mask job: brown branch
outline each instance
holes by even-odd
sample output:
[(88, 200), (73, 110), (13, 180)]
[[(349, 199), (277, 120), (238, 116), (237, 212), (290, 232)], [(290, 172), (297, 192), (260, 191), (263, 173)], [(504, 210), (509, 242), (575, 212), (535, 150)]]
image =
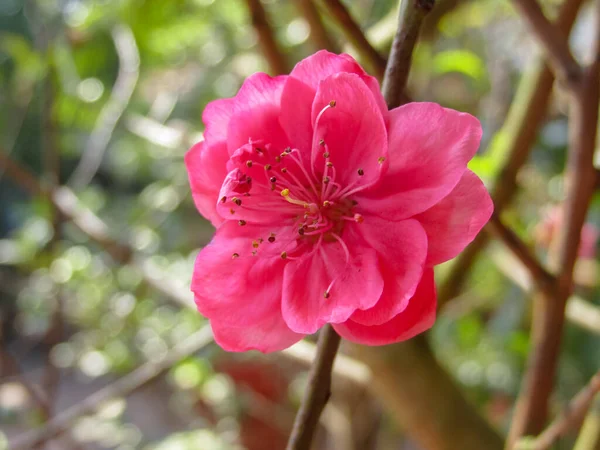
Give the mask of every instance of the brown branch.
[(532, 450), (547, 450), (560, 438), (582, 421), (593, 402), (596, 395), (600, 390), (600, 372), (598, 372), (589, 382), (585, 387), (581, 389), (564, 410), (547, 428), (527, 446)]
[(541, 264), (516, 234), (504, 224), (495, 212), (486, 226), (489, 228), (490, 232), (499, 238), (523, 264), (529, 271), (533, 280), (540, 290), (550, 292), (554, 283), (554, 278)]
[(334, 41), (331, 38), (324, 25), (320, 15), (314, 3), (314, 0), (297, 0), (300, 9), (310, 27), (310, 36), (317, 50), (321, 49), (325, 49), (338, 54), (338, 47)]
[(399, 25), (393, 41), (383, 83), (382, 90), (385, 99), (389, 109), (393, 109), (401, 104), (403, 95), (410, 70), (413, 50), (418, 38), (421, 25), (428, 12), (433, 8), (436, 0), (406, 0), (401, 2), (399, 17)]
[(58, 414), (42, 427), (17, 437), (9, 446), (12, 450), (27, 450), (42, 442), (60, 434), (70, 427), (73, 422), (79, 418), (94, 411), (104, 403), (114, 398), (127, 395), (141, 388), (149, 382), (162, 374), (183, 359), (198, 352), (213, 341), (211, 330), (209, 324), (204, 327), (180, 343), (176, 345), (160, 359), (152, 362), (148, 362), (109, 385), (97, 391), (85, 399)]
[(596, 394), (596, 396), (585, 419), (574, 447), (573, 450), (600, 450), (600, 394)]
[(352, 17), (349, 12), (340, 0), (321, 0), (327, 11), (335, 20), (339, 25), (347, 38), (360, 55), (372, 69), (376, 77), (381, 80), (384, 75), (386, 65), (386, 61), (374, 47), (368, 41), (360, 27)]
[[(553, 73), (540, 57), (530, 68), (522, 79), (501, 132), (507, 138), (506, 151), (506, 161), (494, 183), (492, 197), (496, 213), (500, 214), (510, 203), (517, 190), (517, 174), (528, 158), (540, 128), (545, 118), (554, 80)], [(438, 291), (438, 306), (442, 307), (460, 292), (471, 267), (482, 250), (486, 247), (490, 237), (489, 233), (480, 233), (477, 237), (456, 259), (449, 274)], [(560, 9), (556, 22), (556, 30), (566, 37), (569, 33), (583, 0), (566, 0)]]
[(576, 85), (581, 75), (581, 68), (570, 52), (568, 41), (564, 36), (557, 32), (556, 28), (545, 16), (536, 0), (515, 0), (514, 3), (516, 8), (527, 21), (531, 29), (536, 35), (543, 47), (549, 61), (554, 71), (557, 75), (567, 86), (572, 87)]
[(420, 448), (431, 450), (499, 450), (503, 448), (503, 440), (486, 422), (472, 405), (465, 398), (462, 392), (452, 379), (437, 362), (425, 340), (421, 335), (405, 343), (384, 347), (352, 346), (356, 357), (367, 364), (372, 372), (372, 380), (369, 385), (387, 410)]
[(128, 104), (134, 92), (139, 76), (140, 57), (133, 33), (130, 28), (124, 25), (116, 25), (111, 32), (119, 62), (119, 70), (110, 98), (100, 113), (94, 129), (90, 135), (80, 161), (70, 177), (69, 184), (76, 188), (80, 188), (90, 183), (99, 168), (114, 131)]
[(333, 364), (340, 342), (340, 337), (330, 325), (326, 325), (321, 329), (316, 357), (310, 371), (308, 385), (299, 410), (296, 417), (291, 435), (285, 450), (309, 450), (321, 414), (331, 394), (331, 377)]
[(288, 72), (288, 65), (284, 56), (276, 40), (274, 32), (269, 24), (265, 10), (260, 0), (246, 0), (252, 23), (257, 33), (261, 48), (267, 62), (269, 64), (272, 75), (280, 75)]
[[(532, 350), (517, 403), (509, 436), (509, 445), (513, 444), (520, 436), (536, 434), (540, 432), (546, 420), (548, 408), (548, 400), (553, 389), (565, 317), (565, 306), (572, 289), (574, 268), (579, 247), (581, 232), (596, 185), (596, 172), (593, 166), (600, 91), (600, 62), (596, 59), (583, 73), (578, 82), (571, 86), (571, 98), (569, 128), (569, 149), (566, 168), (566, 178), (567, 194), (565, 202), (563, 222), (558, 240), (556, 258), (552, 265), (557, 275), (553, 295), (541, 295), (535, 300), (532, 333)], [(594, 42), (594, 51), (599, 47), (600, 43)], [(600, 41), (600, 30), (596, 38)], [(600, 20), (597, 25), (600, 29)]]

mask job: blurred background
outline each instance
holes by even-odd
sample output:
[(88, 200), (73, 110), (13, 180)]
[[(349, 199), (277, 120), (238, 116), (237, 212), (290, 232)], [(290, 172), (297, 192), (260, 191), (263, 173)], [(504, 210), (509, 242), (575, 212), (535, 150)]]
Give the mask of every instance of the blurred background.
[[(321, 48), (354, 54), (372, 74), (380, 76), (396, 26), (397, 0), (319, 1), (281, 0), (0, 0), (0, 152), (12, 160), (0, 172), (0, 450), (26, 441), (30, 447), (52, 449), (283, 450), (304, 385), (312, 348), (310, 341), (278, 354), (227, 354), (212, 343), (205, 321), (193, 308), (188, 286), (196, 253), (209, 241), (214, 230), (193, 208), (183, 158), (187, 149), (202, 137), (201, 111), (210, 100), (234, 95), (245, 77), (255, 72), (288, 72), (294, 63)], [(503, 192), (504, 219), (544, 262), (550, 257), (558, 227), (567, 137), (566, 94), (546, 82), (548, 105), (540, 101), (539, 125), (533, 124), (512, 179), (503, 177), (513, 157), (514, 137), (524, 135), (522, 112), (533, 89), (540, 89), (537, 45), (507, 0), (439, 0), (422, 29), (409, 82), (409, 94), (413, 99), (434, 101), (478, 116), (484, 128), (482, 147), (470, 166), (494, 190)], [(461, 270), (452, 261), (436, 269), (441, 295), (439, 320), (428, 336), (433, 352), (471, 402), (501, 435), (506, 433), (529, 347), (531, 305), (529, 276), (503, 245), (494, 240)], [(369, 368), (353, 360), (342, 360), (334, 383), (333, 398), (322, 419), (315, 449), (358, 450), (419, 450), (409, 434), (369, 391)], [(576, 293), (568, 303), (567, 323), (553, 412), (558, 411), (596, 372), (600, 358), (600, 305), (597, 258), (600, 212), (596, 198), (585, 227), (576, 272)], [(593, 28), (585, 1), (570, 34), (574, 53), (585, 58)], [(344, 5), (372, 44), (370, 49), (358, 40), (342, 14)], [(556, 15), (559, 0), (541, 2), (550, 17)], [(555, 448), (572, 449), (573, 436), (566, 436)]]

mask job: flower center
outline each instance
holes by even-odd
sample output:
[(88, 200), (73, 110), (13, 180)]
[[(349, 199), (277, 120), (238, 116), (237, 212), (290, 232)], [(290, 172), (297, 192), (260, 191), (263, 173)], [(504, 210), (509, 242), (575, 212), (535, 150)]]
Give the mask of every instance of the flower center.
[[(287, 147), (282, 150), (262, 141), (251, 140), (231, 156), (231, 163), (239, 169), (231, 172), (224, 185), (227, 194), (220, 199), (222, 206), (228, 208), (231, 215), (237, 215), (245, 217), (237, 223), (243, 227), (253, 217), (260, 219), (277, 213), (278, 222), (284, 222), (266, 236), (257, 236), (252, 242), (251, 255), (278, 255), (284, 259), (296, 259), (307, 253), (320, 252), (327, 265), (327, 256), (322, 247), (327, 243), (340, 245), (345, 256), (345, 265), (349, 264), (351, 256), (347, 246), (342, 237), (344, 226), (350, 222), (363, 223), (363, 216), (355, 211), (357, 204), (351, 197), (366, 187), (360, 182), (365, 172), (360, 166), (355, 169), (358, 176), (344, 185), (340, 181), (325, 139), (313, 143), (322, 150), (322, 155), (308, 165), (298, 149)], [(324, 293), (324, 298), (329, 298), (331, 288), (344, 271), (340, 271), (333, 279)], [(317, 122), (325, 111), (336, 106), (333, 100), (318, 115)], [(231, 255), (234, 259), (245, 253), (241, 250)], [(380, 165), (384, 158), (379, 158)]]

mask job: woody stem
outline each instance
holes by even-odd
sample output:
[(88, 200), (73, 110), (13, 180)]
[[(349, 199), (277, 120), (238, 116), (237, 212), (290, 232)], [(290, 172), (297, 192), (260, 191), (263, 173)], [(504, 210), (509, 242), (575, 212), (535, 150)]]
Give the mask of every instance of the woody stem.
[(285, 450), (309, 450), (321, 414), (331, 394), (331, 384), (333, 363), (340, 343), (340, 338), (331, 325), (326, 325), (321, 329), (316, 356), (310, 371), (308, 383), (301, 405), (296, 417), (291, 435)]

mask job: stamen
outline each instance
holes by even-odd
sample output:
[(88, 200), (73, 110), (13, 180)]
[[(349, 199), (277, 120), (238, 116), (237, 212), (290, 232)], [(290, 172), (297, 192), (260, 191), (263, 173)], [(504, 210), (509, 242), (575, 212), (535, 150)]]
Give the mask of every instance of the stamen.
[(336, 106), (336, 102), (335, 100), (331, 100), (329, 103), (329, 105), (332, 109), (333, 108)]
[(384, 157), (379, 157), (378, 159), (378, 163), (380, 164), (384, 164), (382, 163), (387, 159)]
[(325, 144), (325, 143), (324, 139), (320, 139), (319, 141), (319, 145), (322, 146), (326, 145)]
[(287, 252), (285, 251), (284, 250), (281, 254), (281, 258), (284, 259), (288, 258), (287, 257)]
[(246, 221), (244, 220), (239, 220), (238, 223), (240, 226), (244, 226), (246, 225)]
[(277, 182), (277, 178), (273, 176), (274, 177), (270, 177), (269, 181), (272, 183), (276, 183)]
[(232, 255), (232, 259), (240, 258), (238, 257), (241, 256), (237, 253), (233, 253)]
[(231, 209), (229, 210), (230, 214), (233, 214), (231, 215), (235, 214), (235, 210)]
[(259, 242), (257, 241), (253, 241), (252, 244), (253, 248), (258, 248), (259, 246)]
[(361, 167), (361, 169), (358, 169), (358, 174), (359, 176), (363, 176), (364, 175), (364, 171)]
[(271, 170), (271, 167), (273, 167), (269, 164), (267, 164), (264, 166), (265, 170), (269, 171), (267, 170)]
[(273, 243), (274, 243), (276, 239), (274, 235), (271, 235), (270, 237), (269, 235), (268, 242)]
[(237, 198), (238, 197), (233, 197), (232, 200), (237, 206), (241, 206), (242, 202), (241, 199)]
[(249, 168), (251, 168), (253, 164), (254, 163), (250, 160), (247, 160), (246, 162), (246, 166)]
[(225, 203), (227, 199), (227, 198), (228, 197), (225, 196), (221, 197), (220, 201), (221, 203)]

